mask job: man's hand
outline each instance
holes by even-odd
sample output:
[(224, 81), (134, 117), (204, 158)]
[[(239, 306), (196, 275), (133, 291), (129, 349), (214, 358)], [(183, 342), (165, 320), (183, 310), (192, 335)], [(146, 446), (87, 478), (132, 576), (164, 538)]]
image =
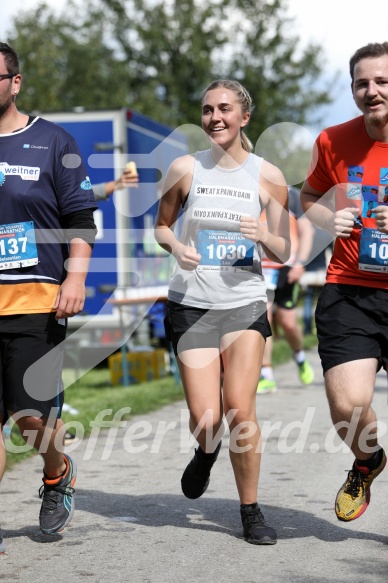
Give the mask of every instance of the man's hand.
[(377, 227), (379, 231), (384, 233), (388, 233), (388, 206), (383, 205), (379, 205), (372, 210), (373, 215), (374, 214), (376, 221)]
[(359, 209), (353, 207), (349, 207), (342, 210), (335, 212), (333, 216), (332, 231), (335, 237), (342, 238), (349, 238), (351, 234), (354, 227), (355, 219), (359, 216), (360, 212)]
[(70, 240), (69, 245), (69, 257), (65, 262), (65, 267), (67, 271), (67, 276), (60, 287), (57, 296), (53, 309), (56, 310), (56, 320), (74, 316), (82, 311), (84, 306), (86, 290), (85, 283), (87, 273), (91, 254), (91, 247), (82, 238), (75, 238)]
[(288, 273), (287, 278), (288, 283), (292, 284), (295, 283), (299, 282), (299, 281), (303, 274), (305, 270), (305, 267), (301, 264), (297, 263), (291, 267)]
[(85, 284), (78, 278), (74, 278), (69, 275), (62, 284), (59, 289), (53, 309), (56, 310), (56, 320), (71, 317), (79, 313), (83, 310), (85, 298)]
[(139, 181), (139, 176), (135, 165), (133, 162), (129, 162), (120, 177), (116, 182), (116, 189), (119, 190), (124, 188), (133, 187), (137, 188)]

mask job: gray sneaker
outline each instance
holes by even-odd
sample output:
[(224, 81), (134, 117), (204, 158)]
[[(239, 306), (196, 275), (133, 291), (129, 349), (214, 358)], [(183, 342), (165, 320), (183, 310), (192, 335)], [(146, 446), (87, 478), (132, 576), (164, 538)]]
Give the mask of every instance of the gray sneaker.
[(6, 547), (4, 542), (1, 527), (0, 530), (0, 554), (2, 554), (6, 552)]
[(39, 495), (42, 499), (42, 503), (39, 518), (41, 531), (46, 534), (54, 534), (61, 531), (69, 524), (74, 512), (74, 485), (76, 481), (77, 469), (74, 461), (69, 455), (64, 454), (69, 467), (66, 475), (59, 483), (52, 485), (44, 483), (39, 490)]

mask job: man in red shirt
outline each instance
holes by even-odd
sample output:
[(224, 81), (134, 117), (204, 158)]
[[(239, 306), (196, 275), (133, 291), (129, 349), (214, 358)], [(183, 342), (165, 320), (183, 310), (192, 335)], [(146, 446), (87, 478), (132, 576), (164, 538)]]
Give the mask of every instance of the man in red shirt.
[(344, 521), (354, 520), (363, 514), (369, 504), (371, 483), (384, 468), (387, 459), (384, 451), (378, 444), (375, 411), (371, 408), (377, 371), (383, 366), (387, 371), (388, 359), (388, 206), (384, 198), (388, 177), (388, 42), (370, 44), (357, 50), (350, 60), (353, 99), (363, 115), (337, 126), (331, 127), (321, 132), (317, 139), (309, 172), (301, 192), (301, 201), (305, 212), (314, 223), (332, 233), (336, 238), (333, 255), (327, 271), (327, 282), (320, 295), (315, 313), (320, 354), (331, 415), (339, 435), (351, 449), (356, 458), (345, 482), (337, 494), (335, 509), (337, 517)]

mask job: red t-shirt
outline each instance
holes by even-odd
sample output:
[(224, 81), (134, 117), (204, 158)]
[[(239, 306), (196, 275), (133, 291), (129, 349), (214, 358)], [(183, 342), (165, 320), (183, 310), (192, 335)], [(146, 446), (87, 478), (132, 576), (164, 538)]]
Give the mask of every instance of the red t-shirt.
[(337, 238), (335, 242), (334, 251), (327, 272), (327, 282), (388, 289), (388, 235), (378, 232), (372, 209), (379, 205), (388, 204), (388, 144), (372, 140), (366, 133), (363, 115), (343, 124), (331, 127), (321, 132), (316, 141), (316, 146), (307, 179), (312, 188), (325, 194), (332, 189), (335, 194), (336, 211), (348, 207), (357, 207), (360, 212), (359, 220), (355, 222), (355, 226), (350, 237), (345, 239)]

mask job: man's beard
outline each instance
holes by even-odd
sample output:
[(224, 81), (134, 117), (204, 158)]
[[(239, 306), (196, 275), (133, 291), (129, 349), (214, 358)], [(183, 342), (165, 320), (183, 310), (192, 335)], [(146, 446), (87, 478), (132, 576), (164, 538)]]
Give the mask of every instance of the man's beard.
[(4, 101), (0, 101), (0, 118), (3, 117), (3, 116), (11, 106), (13, 101), (12, 102), (12, 97), (11, 95), (8, 99), (4, 99)]
[(388, 126), (388, 111), (387, 111), (383, 113), (372, 112), (365, 114), (366, 121), (372, 126), (377, 128), (381, 128), (386, 126), (387, 124)]

